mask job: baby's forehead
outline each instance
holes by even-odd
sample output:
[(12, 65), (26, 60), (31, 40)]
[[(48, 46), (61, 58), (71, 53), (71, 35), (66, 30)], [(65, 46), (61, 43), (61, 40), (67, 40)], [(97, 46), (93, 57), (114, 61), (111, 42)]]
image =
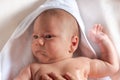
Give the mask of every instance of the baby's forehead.
[(44, 11), (37, 17), (40, 18), (38, 17), (42, 18), (40, 17), (44, 18), (49, 19), (53, 17), (55, 17), (59, 22), (60, 20), (65, 23), (65, 26), (67, 24), (66, 28), (64, 26), (64, 29), (69, 29), (68, 30), (70, 29), (70, 31), (73, 30), (71, 31), (76, 31), (77, 27), (78, 27), (76, 19), (69, 13), (66, 11), (62, 9), (49, 9)]

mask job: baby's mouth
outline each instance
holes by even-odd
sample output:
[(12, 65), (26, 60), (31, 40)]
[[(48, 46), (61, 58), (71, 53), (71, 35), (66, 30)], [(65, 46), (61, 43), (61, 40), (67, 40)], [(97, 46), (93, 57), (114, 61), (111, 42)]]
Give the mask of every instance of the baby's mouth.
[(42, 50), (37, 50), (36, 53), (47, 57), (46, 51)]

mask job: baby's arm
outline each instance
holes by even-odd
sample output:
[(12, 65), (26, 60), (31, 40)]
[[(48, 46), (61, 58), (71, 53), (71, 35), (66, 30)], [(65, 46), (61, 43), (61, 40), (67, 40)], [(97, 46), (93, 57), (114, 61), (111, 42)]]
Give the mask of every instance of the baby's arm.
[(100, 60), (95, 59), (91, 60), (90, 61), (90, 75), (88, 76), (97, 77), (101, 77), (110, 75), (118, 71), (119, 67), (119, 65), (117, 53), (113, 44), (109, 38), (103, 31), (103, 27), (100, 25), (95, 25), (93, 29), (92, 28), (90, 36), (93, 41), (97, 43), (100, 48), (101, 52), (101, 56)]
[(27, 67), (26, 66), (14, 80), (32, 80), (31, 77), (31, 73), (30, 66)]

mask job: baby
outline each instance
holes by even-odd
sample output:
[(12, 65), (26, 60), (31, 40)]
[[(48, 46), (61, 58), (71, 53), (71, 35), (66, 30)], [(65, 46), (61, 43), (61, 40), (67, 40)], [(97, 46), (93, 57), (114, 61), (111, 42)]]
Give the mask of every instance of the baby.
[[(101, 25), (97, 24), (91, 29), (90, 34), (90, 38), (96, 43), (97, 43), (100, 48), (101, 52), (101, 58), (99, 59), (92, 59), (85, 57), (81, 57), (73, 58), (73, 54), (76, 50), (78, 46), (80, 38), (79, 35), (80, 32), (78, 28), (78, 25), (74, 17), (67, 12), (61, 9), (50, 9), (41, 13), (36, 19), (34, 23), (33, 37), (32, 44), (32, 51), (34, 56), (38, 61), (38, 63), (33, 63), (31, 64), (27, 67), (23, 69), (20, 73), (15, 79), (16, 80), (58, 80), (56, 79), (51, 79), (50, 77), (42, 76), (43, 75), (51, 73), (49, 76), (52, 76), (52, 72), (54, 71), (53, 75), (58, 74), (59, 74), (65, 78), (57, 79), (60, 80), (87, 80), (88, 78), (89, 77), (94, 78), (98, 78), (107, 76), (111, 75), (117, 71), (118, 71), (119, 67), (119, 65), (116, 53), (114, 46), (108, 36), (103, 32), (103, 28)], [(75, 76), (71, 78), (73, 79), (69, 79), (69, 73), (73, 76)]]

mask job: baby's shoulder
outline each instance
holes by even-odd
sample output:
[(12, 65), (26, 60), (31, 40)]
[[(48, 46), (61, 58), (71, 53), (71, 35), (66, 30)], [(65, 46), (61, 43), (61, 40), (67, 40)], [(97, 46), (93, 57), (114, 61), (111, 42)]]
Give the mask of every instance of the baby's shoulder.
[(76, 57), (78, 58), (73, 58), (69, 63), (69, 65), (74, 66), (82, 66), (80, 67), (85, 66), (89, 66), (91, 64), (89, 64), (91, 60), (91, 59), (84, 57)]
[(74, 61), (79, 62), (88, 62), (92, 59), (85, 57), (76, 57), (78, 58), (74, 58), (73, 57)]
[[(66, 71), (67, 72), (68, 71), (72, 71), (73, 73), (75, 69), (75, 71), (78, 70), (81, 72), (84, 71), (88, 71), (89, 67), (89, 58), (81, 57), (77, 57), (79, 58), (74, 58), (70, 60), (69, 59), (69, 63), (68, 61), (64, 67), (64, 71)], [(67, 65), (67, 66), (66, 67), (66, 65)]]
[(72, 67), (72, 66), (76, 67), (77, 66), (82, 66), (80, 67), (89, 65), (89, 63), (91, 59), (84, 57), (76, 57), (78, 58), (74, 58), (70, 59), (67, 63), (66, 61), (66, 65), (68, 65)]

